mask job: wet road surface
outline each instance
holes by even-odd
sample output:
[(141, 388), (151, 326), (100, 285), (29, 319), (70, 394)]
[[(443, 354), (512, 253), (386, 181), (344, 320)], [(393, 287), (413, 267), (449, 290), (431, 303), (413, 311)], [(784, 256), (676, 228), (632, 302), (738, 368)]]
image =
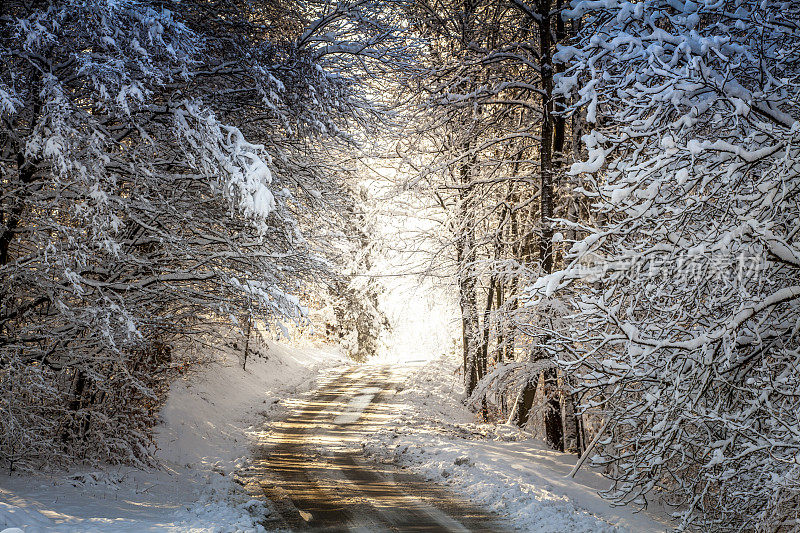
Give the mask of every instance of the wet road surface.
[(280, 516), (265, 525), (299, 531), (354, 532), (496, 532), (504, 529), (496, 519), (478, 509), (459, 501), (457, 497), (428, 481), (407, 473), (392, 465), (369, 462), (361, 454), (360, 435), (375, 431), (397, 414), (400, 407), (392, 401), (398, 382), (388, 366), (364, 365), (352, 369), (322, 385), (308, 400), (298, 404), (294, 412), (263, 439), (256, 453), (254, 469), (249, 473), (251, 491), (254, 484), (275, 503)]

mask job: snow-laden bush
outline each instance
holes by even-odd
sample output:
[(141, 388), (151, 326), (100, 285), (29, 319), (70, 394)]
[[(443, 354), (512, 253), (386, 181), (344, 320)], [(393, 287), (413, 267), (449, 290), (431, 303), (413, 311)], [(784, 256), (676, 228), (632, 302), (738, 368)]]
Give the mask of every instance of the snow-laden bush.
[(560, 295), (571, 302), (573, 317), (554, 338), (563, 339), (563, 366), (578, 376), (588, 406), (604, 408), (609, 421), (594, 458), (615, 482), (607, 495), (618, 502), (642, 502), (661, 495), (676, 506), (684, 528), (725, 530), (758, 529), (768, 531), (797, 530), (800, 518), (800, 228), (800, 4), (793, 2), (739, 0), (704, 2), (647, 0), (640, 2), (574, 1), (570, 17), (582, 20), (581, 40), (573, 47), (561, 47), (558, 57), (575, 65), (562, 75), (557, 90), (584, 105), (594, 130), (585, 138), (589, 160), (573, 165), (572, 173), (587, 173), (583, 194), (595, 204), (595, 222), (575, 228), (587, 236), (572, 245), (570, 266), (538, 281), (533, 293)]

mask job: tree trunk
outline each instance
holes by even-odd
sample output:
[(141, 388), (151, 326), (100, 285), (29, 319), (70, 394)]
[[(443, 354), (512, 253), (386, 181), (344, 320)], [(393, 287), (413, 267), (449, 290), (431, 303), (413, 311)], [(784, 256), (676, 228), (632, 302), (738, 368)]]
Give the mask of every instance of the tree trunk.
[(527, 424), (538, 387), (538, 374), (535, 379), (531, 379), (525, 383), (518, 397), (516, 408), (516, 425), (522, 428)]
[(70, 400), (67, 406), (69, 415), (66, 426), (63, 430), (61, 437), (63, 442), (67, 443), (83, 437), (88, 430), (88, 425), (83, 421), (78, 421), (79, 413), (83, 405), (83, 400), (84, 394), (88, 386), (88, 378), (86, 374), (83, 370), (77, 370), (73, 382)]
[(504, 314), (502, 311), (502, 307), (504, 303), (504, 284), (502, 280), (498, 280), (496, 288), (496, 301), (495, 308), (498, 318), (495, 325), (496, 329), (496, 338), (497, 350), (496, 359), (498, 364), (503, 364), (507, 360), (506, 353), (508, 348), (506, 344), (505, 333), (505, 323)]
[(580, 430), (573, 395), (569, 392), (570, 384), (568, 379), (563, 373), (559, 373), (561, 381), (560, 393), (563, 442), (563, 451), (581, 454)]
[(491, 317), (491, 311), (494, 304), (494, 299), (497, 282), (496, 275), (492, 274), (490, 277), (487, 298), (483, 316), (482, 339), (480, 350), (480, 363), (482, 375), (485, 375), (487, 370), (488, 348), (490, 335)]
[(545, 423), (545, 432), (546, 440), (551, 448), (564, 452), (563, 428), (560, 397), (560, 391), (558, 385), (558, 377), (556, 368), (553, 368), (543, 371), (544, 383), (544, 393), (546, 398)]
[(243, 361), (242, 368), (244, 372), (246, 370), (246, 366), (249, 350), (249, 345), (251, 334), (252, 320), (252, 316), (248, 313), (247, 319), (247, 323), (245, 337), (245, 343)]
[(539, 255), (543, 274), (549, 274), (553, 271), (552, 239), (553, 233), (551, 220), (553, 216), (553, 140), (554, 135), (553, 118), (553, 67), (551, 55), (552, 44), (551, 39), (550, 0), (539, 0), (539, 13), (541, 17), (539, 24), (540, 48), (542, 56), (541, 64), (542, 96), (542, 114), (540, 154), (540, 212), (541, 234)]
[[(460, 305), (462, 316), (463, 355), (465, 383), (468, 395), (472, 394), (481, 376), (480, 370), (479, 321), (477, 299), (475, 267), (475, 256), (474, 227), (471, 198), (471, 192), (467, 186), (461, 190), (460, 198), (459, 217), (461, 224), (456, 242), (458, 269)], [(468, 184), (469, 172), (468, 168), (462, 168), (462, 184)]]

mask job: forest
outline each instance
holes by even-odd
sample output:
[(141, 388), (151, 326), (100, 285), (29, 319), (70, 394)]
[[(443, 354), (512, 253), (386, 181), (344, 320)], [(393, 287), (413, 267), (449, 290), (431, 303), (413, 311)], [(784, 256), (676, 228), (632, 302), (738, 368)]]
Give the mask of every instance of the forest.
[[(602, 497), (615, 504), (644, 509), (654, 501), (669, 507), (679, 531), (798, 531), (800, 527), (800, 1), (765, 0), (1, 0), (0, 15), (0, 465), (7, 473), (110, 463), (157, 468), (153, 434), (172, 385), (204, 364), (221, 328), (230, 328), (247, 348), (254, 328), (283, 339), (292, 331), (314, 330), (360, 363), (375, 356), (392, 325), (380, 303), (384, 280), (376, 266), (384, 255), (401, 252), (412, 258), (396, 276), (433, 281), (458, 304), (456, 348), (465, 393), (461, 399), (483, 425), (514, 425), (537, 436), (552, 450), (576, 455), (578, 468), (595, 468), (609, 480)], [(389, 233), (383, 224), (405, 220)]]

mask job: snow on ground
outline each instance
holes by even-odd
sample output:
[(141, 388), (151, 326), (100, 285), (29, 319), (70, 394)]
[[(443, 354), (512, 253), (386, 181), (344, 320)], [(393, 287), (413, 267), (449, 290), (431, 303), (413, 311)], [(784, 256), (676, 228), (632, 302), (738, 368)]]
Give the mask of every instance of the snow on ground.
[(201, 382), (191, 375), (174, 384), (167, 402), (161, 413), (164, 423), (156, 435), (160, 458), (176, 465), (193, 465), (228, 473), (239, 468), (249, 454), (255, 423), (281, 418), (287, 411), (282, 400), (287, 396), (307, 391), (313, 388), (320, 370), (344, 364), (344, 359), (340, 354), (319, 349), (300, 349), (269, 342), (266, 349), (261, 351), (261, 357), (249, 356), (244, 373), (235, 354), (228, 354), (225, 360), (203, 370)]
[(246, 371), (242, 371), (237, 353), (231, 348), (214, 362), (195, 371), (173, 384), (166, 404), (161, 413), (162, 421), (156, 435), (157, 454), (164, 467), (156, 471), (143, 471), (124, 466), (64, 473), (55, 472), (32, 476), (0, 476), (0, 533), (11, 533), (4, 528), (20, 528), (26, 533), (45, 531), (72, 532), (205, 532), (264, 531), (259, 521), (271, 512), (268, 504), (251, 499), (237, 482), (235, 471), (246, 465), (252, 440), (264, 420), (281, 418), (286, 410), (282, 403), (288, 398), (312, 388), (320, 373), (333, 372), (345, 362), (340, 354), (316, 349), (302, 349), (268, 342), (256, 348), (263, 357), (249, 356)]
[(364, 438), (363, 445), (366, 455), (380, 461), (395, 463), (461, 494), (469, 501), (507, 518), (520, 530), (542, 532), (652, 532), (671, 529), (668, 522), (655, 515), (634, 512), (628, 508), (610, 506), (596, 492), (609, 483), (597, 473), (583, 467), (574, 478), (566, 477), (577, 460), (576, 456), (548, 450), (543, 443), (514, 428), (475, 423), (476, 418), (460, 402), (464, 392), (460, 375), (456, 373), (458, 361), (453, 358), (442, 357), (423, 365), (407, 365), (408, 377), (396, 396), (399, 416), (387, 427)]

